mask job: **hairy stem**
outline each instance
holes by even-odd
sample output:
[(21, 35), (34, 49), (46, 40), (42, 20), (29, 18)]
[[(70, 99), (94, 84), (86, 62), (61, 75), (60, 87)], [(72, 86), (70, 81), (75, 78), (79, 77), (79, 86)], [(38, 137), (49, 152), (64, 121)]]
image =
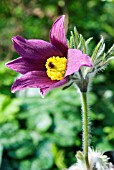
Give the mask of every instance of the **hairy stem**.
[(85, 92), (81, 92), (82, 102), (82, 111), (83, 125), (83, 151), (86, 164), (86, 166), (87, 170), (91, 169), (90, 168), (88, 158), (88, 153), (89, 139), (89, 127), (88, 129), (89, 125), (88, 112), (87, 97), (87, 93)]

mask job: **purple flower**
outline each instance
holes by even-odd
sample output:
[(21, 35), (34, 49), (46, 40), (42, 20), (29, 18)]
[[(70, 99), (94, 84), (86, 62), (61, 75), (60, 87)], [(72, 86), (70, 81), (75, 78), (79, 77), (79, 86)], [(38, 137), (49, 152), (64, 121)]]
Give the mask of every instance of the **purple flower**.
[(64, 15), (60, 17), (54, 22), (54, 23), (50, 32), (50, 43), (43, 40), (37, 40), (35, 39), (27, 40), (19, 36), (14, 37), (12, 38), (14, 45), (14, 47), (17, 52), (21, 57), (10, 62), (6, 64), (6, 66), (22, 74), (22, 76), (15, 81), (12, 87), (12, 92), (14, 92), (27, 88), (40, 88), (42, 95), (44, 95), (49, 91), (57, 87), (61, 86), (65, 84), (69, 81), (70, 77), (70, 75), (79, 70), (81, 66), (86, 66), (90, 67), (92, 66), (92, 62), (90, 57), (86, 54), (81, 54), (83, 53), (79, 50), (75, 49), (68, 49), (65, 32), (64, 23), (65, 17)]

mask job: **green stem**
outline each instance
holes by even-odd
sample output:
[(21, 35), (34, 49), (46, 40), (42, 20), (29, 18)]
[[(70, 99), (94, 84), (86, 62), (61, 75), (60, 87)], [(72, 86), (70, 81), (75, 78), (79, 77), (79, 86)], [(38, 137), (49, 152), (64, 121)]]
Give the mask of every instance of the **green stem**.
[(90, 168), (88, 158), (88, 153), (89, 139), (89, 130), (88, 126), (89, 128), (88, 112), (87, 97), (87, 93), (85, 92), (81, 92), (82, 98), (82, 106), (83, 114), (82, 112), (83, 122), (83, 151), (86, 164), (86, 166), (87, 170), (91, 169)]

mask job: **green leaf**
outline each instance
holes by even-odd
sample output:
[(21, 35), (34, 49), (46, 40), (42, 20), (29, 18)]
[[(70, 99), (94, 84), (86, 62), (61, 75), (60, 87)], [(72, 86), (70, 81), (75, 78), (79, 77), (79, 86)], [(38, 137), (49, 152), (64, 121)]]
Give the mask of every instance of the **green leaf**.
[(3, 147), (0, 143), (0, 169), (1, 167), (2, 159), (3, 151)]
[(42, 141), (44, 142), (40, 142), (42, 143), (40, 144), (36, 154), (37, 155), (35, 160), (34, 158), (31, 164), (31, 170), (35, 170), (39, 168), (39, 170), (46, 170), (51, 169), (54, 163), (54, 159), (52, 151), (52, 143), (49, 141)]
[[(76, 119), (72, 120), (74, 119), (69, 120), (71, 119), (68, 120), (64, 118), (60, 115), (56, 116), (55, 122), (55, 126), (54, 135), (53, 134), (52, 139), (58, 144), (56, 145), (65, 146), (71, 146), (75, 143), (76, 139), (76, 136), (80, 130), (81, 126), (80, 118), (77, 115)], [(57, 140), (58, 139), (60, 140)]]
[(111, 55), (114, 51), (114, 44), (113, 44), (106, 54), (106, 56), (107, 56)]
[[(93, 62), (95, 62), (96, 58), (97, 59), (99, 51), (102, 51), (103, 53), (102, 49), (104, 49), (103, 43), (104, 41), (102, 36), (100, 41), (95, 48), (93, 52), (92, 57), (91, 57)], [(101, 48), (101, 49), (100, 50), (100, 48)]]
[(114, 60), (114, 56), (111, 56), (111, 57), (107, 59), (104, 63), (104, 65), (107, 64), (112, 60)]
[(86, 46), (87, 49), (87, 47), (91, 41), (92, 39), (93, 41), (93, 37), (88, 38), (85, 42)]
[(27, 160), (25, 159), (21, 161), (20, 164), (19, 170), (31, 170), (31, 160)]
[(69, 48), (73, 48), (77, 49), (79, 42), (80, 36), (76, 28), (77, 27), (74, 27), (74, 31), (69, 32), (71, 33), (70, 40), (69, 39), (68, 44)]
[(74, 30), (74, 40), (76, 48), (77, 48), (77, 46), (79, 43), (79, 34), (75, 25)]
[(88, 53), (87, 52), (87, 50), (86, 46), (85, 41), (82, 35), (80, 33), (80, 36), (81, 48), (84, 54)]
[(6, 124), (1, 124), (0, 127), (0, 138), (8, 138), (13, 134), (19, 129), (19, 125), (17, 121), (15, 120), (16, 121), (5, 123)]
[(55, 156), (55, 163), (58, 169), (60, 169), (60, 170), (66, 167), (65, 160), (65, 151), (63, 150), (58, 150), (57, 148)]
[(30, 143), (26, 142), (25, 145), (21, 146), (22, 147), (15, 149), (17, 150), (12, 150), (8, 152), (9, 157), (13, 158), (14, 159), (24, 159), (24, 158), (33, 154), (34, 154), (36, 148), (31, 141)]
[(11, 99), (9, 96), (1, 94), (0, 97), (0, 104), (1, 102), (0, 109), (0, 123), (2, 123), (13, 120), (14, 119), (15, 119), (17, 113), (19, 112), (20, 108), (21, 100), (17, 98), (18, 99)]
[(48, 114), (44, 113), (43, 114), (39, 114), (33, 115), (28, 117), (27, 121), (27, 125), (28, 129), (35, 129), (39, 131), (39, 132), (43, 132), (47, 131), (50, 127), (52, 123), (52, 119), (51, 118)]
[(106, 138), (103, 138), (101, 142), (102, 143), (97, 144), (97, 148), (101, 151), (104, 152), (108, 150), (113, 150), (113, 148), (110, 143)]
[[(33, 140), (31, 136), (30, 132), (29, 132), (25, 130), (19, 130), (19, 131), (11, 135), (9, 139), (5, 138), (4, 138), (3, 142), (5, 143), (3, 143), (5, 148), (8, 149), (15, 149), (23, 146), (33, 142)], [(38, 137), (39, 141), (41, 140), (40, 136), (39, 139)]]
[(90, 106), (95, 104), (96, 101), (97, 103), (97, 99), (98, 99), (96, 95), (95, 94), (91, 92), (91, 93), (88, 94), (88, 102)]

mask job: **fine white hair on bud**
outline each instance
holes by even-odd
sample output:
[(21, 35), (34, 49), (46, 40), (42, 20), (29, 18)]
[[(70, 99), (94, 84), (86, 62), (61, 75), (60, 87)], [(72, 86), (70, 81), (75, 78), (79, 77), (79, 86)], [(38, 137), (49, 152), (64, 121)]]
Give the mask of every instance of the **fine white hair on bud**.
[[(89, 149), (89, 155), (88, 153), (89, 158), (90, 170), (114, 170), (114, 165), (113, 167), (112, 163), (108, 162), (109, 158), (105, 155), (102, 155), (104, 154), (100, 152), (96, 150), (97, 151), (95, 151), (90, 148)], [(86, 167), (86, 166), (83, 153), (80, 151), (78, 151), (76, 155), (77, 161), (78, 162), (70, 167), (71, 168), (65, 169), (68, 170), (87, 170)]]

